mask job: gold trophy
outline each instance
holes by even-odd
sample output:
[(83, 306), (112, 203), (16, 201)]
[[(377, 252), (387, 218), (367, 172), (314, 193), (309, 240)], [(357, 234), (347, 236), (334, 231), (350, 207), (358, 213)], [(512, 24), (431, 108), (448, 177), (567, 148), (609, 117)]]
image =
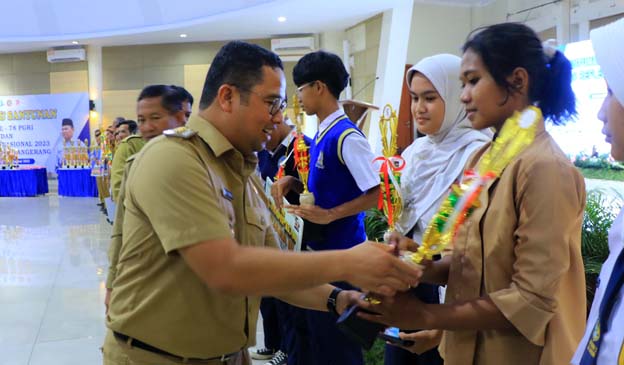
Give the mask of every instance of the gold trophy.
[(84, 168), (88, 168), (89, 166), (89, 161), (88, 144), (88, 140), (84, 139), (83, 145), (80, 146), (81, 152), (81, 167)]
[(69, 167), (74, 168), (76, 167), (76, 154), (75, 147), (73, 141), (70, 141), (69, 144)]
[(309, 148), (305, 143), (303, 131), (303, 119), (304, 117), (300, 107), (298, 95), (293, 96), (294, 101), (293, 104), (293, 109), (295, 118), (296, 134), (297, 134), (294, 149), (295, 162), (297, 167), (299, 178), (303, 185), (303, 191), (300, 195), (300, 205), (314, 205), (315, 203), (314, 195), (308, 189), (308, 179), (310, 167), (309, 162), (310, 164)]
[(0, 143), (0, 159), (1, 169), (6, 169), (7, 167), (6, 163), (5, 162), (5, 155), (4, 144), (2, 143)]
[(380, 176), (381, 181), (380, 188), (380, 196), (378, 208), (382, 210), (388, 221), (388, 229), (384, 235), (384, 240), (387, 242), (391, 233), (395, 230), (396, 221), (401, 217), (403, 208), (402, 199), (400, 192), (400, 174), (406, 162), (397, 154), (398, 147), (397, 144), (398, 135), (397, 131), (398, 125), (398, 120), (396, 112), (390, 104), (386, 104), (383, 110), (379, 121), (379, 125), (382, 143), (382, 156), (376, 159), (376, 161), (381, 161)]
[(8, 148), (9, 154), (9, 159), (8, 157), (9, 163), (9, 168), (12, 169), (17, 168), (18, 166), (17, 162), (18, 158), (18, 150), (13, 148), (9, 146)]
[(61, 166), (64, 168), (68, 168), (69, 166), (69, 160), (70, 158), (69, 153), (70, 153), (68, 144), (67, 142), (63, 142), (63, 157)]

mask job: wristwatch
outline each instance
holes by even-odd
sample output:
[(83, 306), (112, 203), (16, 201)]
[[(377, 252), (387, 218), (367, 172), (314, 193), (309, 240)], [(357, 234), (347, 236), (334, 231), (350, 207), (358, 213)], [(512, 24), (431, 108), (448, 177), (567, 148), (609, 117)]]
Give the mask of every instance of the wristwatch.
[(337, 287), (335, 287), (330, 294), (327, 299), (327, 303), (326, 304), (329, 311), (331, 313), (338, 317), (340, 316), (336, 309), (337, 299), (338, 294), (342, 291), (342, 289)]

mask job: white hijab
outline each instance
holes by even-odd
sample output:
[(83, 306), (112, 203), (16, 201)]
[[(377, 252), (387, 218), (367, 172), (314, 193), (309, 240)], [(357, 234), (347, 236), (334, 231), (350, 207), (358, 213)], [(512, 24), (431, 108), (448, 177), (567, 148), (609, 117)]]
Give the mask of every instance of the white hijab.
[(460, 100), (461, 89), (459, 80), (461, 58), (448, 54), (440, 54), (423, 59), (407, 71), (406, 79), (409, 85), (415, 72), (423, 74), (433, 85), (445, 103), (444, 120), (438, 133), (416, 139), (401, 155), (407, 162), (401, 178), (401, 189), (404, 205), (403, 213), (397, 225), (397, 230), (405, 235), (415, 227), (413, 238), (420, 243), (424, 231), (452, 184), (460, 178), (467, 160), (473, 152), (491, 139), (493, 134), (489, 130), (479, 131), (473, 129), (466, 115), (463, 105)]
[(590, 36), (597, 61), (614, 95), (621, 105), (624, 105), (624, 56), (620, 50), (624, 42), (624, 18), (617, 21), (591, 31)]

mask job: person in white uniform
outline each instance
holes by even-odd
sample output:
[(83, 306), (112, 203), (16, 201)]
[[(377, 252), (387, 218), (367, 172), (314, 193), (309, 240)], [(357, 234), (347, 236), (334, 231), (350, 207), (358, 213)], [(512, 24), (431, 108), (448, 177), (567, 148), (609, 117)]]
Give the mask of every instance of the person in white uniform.
[[(603, 265), (598, 281), (595, 295), (584, 336), (571, 362), (576, 365), (624, 365), (624, 238), (624, 208), (614, 221), (609, 234), (609, 256)], [(604, 122), (603, 132), (606, 136), (606, 141), (611, 144), (611, 154), (617, 161), (624, 161), (624, 54), (621, 50), (621, 46), (624, 42), (624, 18), (620, 20), (592, 31), (590, 35), (597, 61), (601, 68), (608, 87), (608, 92), (597, 117)]]

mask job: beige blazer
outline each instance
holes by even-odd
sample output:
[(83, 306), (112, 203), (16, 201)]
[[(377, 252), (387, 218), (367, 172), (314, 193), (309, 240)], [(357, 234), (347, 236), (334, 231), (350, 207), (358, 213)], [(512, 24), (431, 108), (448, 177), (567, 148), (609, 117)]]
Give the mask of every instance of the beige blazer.
[[(446, 331), (441, 348), (447, 365), (477, 364), (482, 365), (536, 365), (569, 364), (575, 349), (583, 335), (586, 313), (585, 279), (581, 250), (581, 228), (585, 203), (585, 190), (584, 179), (540, 124), (535, 141), (513, 161), (507, 167), (498, 179), (490, 182), (480, 197), (481, 205), (460, 229), (455, 239), (446, 302), (460, 302), (488, 295), (514, 327), (510, 330), (462, 331)], [(474, 167), (489, 145), (476, 152), (467, 167)]]

